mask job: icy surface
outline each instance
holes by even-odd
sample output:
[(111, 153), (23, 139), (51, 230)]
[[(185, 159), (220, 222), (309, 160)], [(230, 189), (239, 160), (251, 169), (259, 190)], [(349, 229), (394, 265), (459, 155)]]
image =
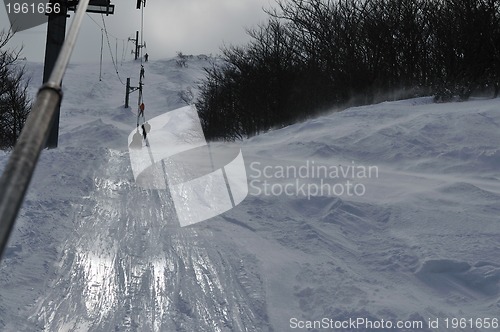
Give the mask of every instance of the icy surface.
[[(56, 150), (44, 151), (0, 268), (0, 331), (290, 331), (290, 319), (307, 320), (333, 319), (422, 320), (426, 331), (428, 319), (500, 317), (500, 99), (434, 105), (429, 97), (384, 103), (333, 113), (244, 141), (242, 147), (252, 193), (235, 209), (197, 225), (180, 228), (167, 190), (142, 190), (134, 184), (126, 140), (136, 124), (135, 108), (123, 109), (124, 87), (109, 64), (100, 83), (98, 65), (72, 65), (64, 81), (65, 94), (62, 108), (60, 147)], [(177, 67), (174, 59), (147, 63), (145, 86), (146, 117), (152, 117), (185, 106), (177, 93), (197, 84), (208, 61), (194, 57), (185, 68)], [(366, 188), (363, 195), (275, 195), (264, 195), (264, 179), (275, 188), (320, 182), (318, 176), (279, 176), (280, 168), (296, 169), (305, 166), (327, 166), (345, 175), (323, 179), (331, 185), (349, 180)], [(131, 62), (120, 67), (121, 76), (137, 81), (140, 64)], [(346, 172), (352, 166), (376, 167), (378, 173), (363, 177)], [(41, 64), (30, 64), (34, 74), (40, 75)], [(0, 169), (9, 155), (0, 152)], [(137, 94), (132, 94), (131, 105), (136, 105)]]

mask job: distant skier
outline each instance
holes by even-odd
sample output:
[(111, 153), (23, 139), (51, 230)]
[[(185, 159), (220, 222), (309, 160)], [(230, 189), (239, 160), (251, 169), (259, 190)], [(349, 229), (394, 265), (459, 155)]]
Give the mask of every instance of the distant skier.
[(145, 107), (144, 103), (141, 103), (139, 107), (139, 112), (138, 116), (140, 117), (140, 116), (144, 117), (144, 113)]
[(149, 56), (147, 52), (144, 56), (145, 62), (149, 62), (148, 61)]
[(140, 79), (145, 78), (145, 73), (144, 66), (141, 65), (140, 75)]
[(143, 123), (141, 127), (143, 131), (143, 139), (146, 140), (147, 138), (147, 131), (144, 124)]

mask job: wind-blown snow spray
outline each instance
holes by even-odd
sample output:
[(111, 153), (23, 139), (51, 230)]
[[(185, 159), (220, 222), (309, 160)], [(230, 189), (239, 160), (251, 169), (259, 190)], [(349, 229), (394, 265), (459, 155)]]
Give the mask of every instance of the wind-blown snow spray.
[(241, 149), (225, 145), (223, 151), (213, 151), (206, 142), (198, 115), (194, 106), (187, 106), (164, 114), (154, 118), (149, 121), (151, 129), (147, 136), (147, 144), (142, 143), (137, 147), (137, 129), (131, 132), (128, 139), (131, 165), (135, 180), (137, 185), (144, 189), (169, 190), (176, 210), (180, 225), (184, 227), (209, 219), (231, 209), (243, 201), (248, 194), (248, 186), (245, 167)]

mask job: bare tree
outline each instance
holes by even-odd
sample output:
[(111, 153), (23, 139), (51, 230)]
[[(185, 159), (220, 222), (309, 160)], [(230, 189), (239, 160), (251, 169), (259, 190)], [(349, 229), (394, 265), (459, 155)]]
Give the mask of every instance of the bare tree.
[(276, 8), (267, 10), (269, 18), (266, 24), (248, 30), (251, 40), (246, 46), (223, 48), (223, 65), (209, 69), (196, 104), (205, 130), (210, 138), (231, 139), (253, 135), (271, 128), (285, 125), (331, 107), (375, 102), (380, 100), (434, 95), (436, 101), (446, 101), (456, 96), (465, 101), (474, 93), (488, 94), (496, 96), (500, 93), (500, 1), (494, 0), (276, 0)]
[(20, 134), (26, 120), (31, 109), (31, 102), (27, 92), (29, 81), (26, 77), (26, 72), (25, 67), (19, 65), (19, 56), (22, 50), (11, 50), (7, 49), (6, 45), (13, 35), (11, 31), (6, 32), (2, 31), (0, 34), (0, 149), (6, 150), (12, 148), (15, 144)]

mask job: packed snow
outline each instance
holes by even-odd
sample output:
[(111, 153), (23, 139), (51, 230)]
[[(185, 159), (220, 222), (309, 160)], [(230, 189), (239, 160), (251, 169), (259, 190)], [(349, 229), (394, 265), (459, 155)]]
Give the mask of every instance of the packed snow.
[[(0, 266), (0, 330), (5, 331), (342, 331), (499, 331), (500, 300), (500, 99), (477, 99), (466, 102), (435, 104), (431, 97), (385, 102), (331, 113), (239, 142), (243, 153), (250, 192), (242, 203), (226, 213), (188, 227), (180, 227), (168, 190), (145, 190), (135, 184), (129, 157), (128, 136), (136, 127), (137, 91), (131, 95), (131, 109), (124, 109), (125, 77), (137, 85), (140, 63), (132, 61), (118, 65), (119, 78), (111, 64), (105, 65), (103, 79), (99, 82), (99, 64), (71, 64), (64, 81), (59, 148), (43, 152), (19, 217)], [(191, 89), (194, 93), (210, 58), (190, 57), (187, 67), (179, 67), (175, 59), (145, 62), (144, 102), (149, 120), (186, 105), (178, 93)], [(40, 83), (42, 65), (30, 63), (33, 93)], [(340, 323), (363, 319), (364, 325), (339, 327)], [(224, 150), (228, 143), (212, 143), (213, 150)], [(9, 154), (1, 153), (0, 170), (4, 167)], [(464, 326), (451, 326), (455, 319), (466, 319)], [(395, 324), (374, 329), (383, 320)], [(409, 324), (406, 328), (394, 326), (399, 321)]]

